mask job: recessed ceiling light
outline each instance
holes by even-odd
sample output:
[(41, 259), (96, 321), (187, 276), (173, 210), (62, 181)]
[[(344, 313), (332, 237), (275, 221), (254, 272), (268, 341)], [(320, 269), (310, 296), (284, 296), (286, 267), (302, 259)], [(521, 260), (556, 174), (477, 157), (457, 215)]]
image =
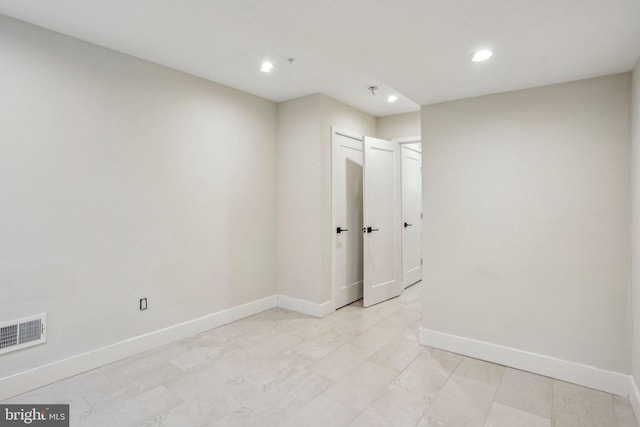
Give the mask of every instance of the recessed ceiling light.
[(395, 95), (390, 95), (387, 100), (388, 103), (393, 103), (397, 101), (398, 97)]
[(482, 62), (488, 60), (493, 54), (492, 50), (483, 49), (474, 53), (472, 57), (472, 62)]
[(261, 67), (261, 71), (265, 73), (267, 73), (271, 72), (274, 67), (273, 64), (267, 61), (266, 61), (262, 63)]

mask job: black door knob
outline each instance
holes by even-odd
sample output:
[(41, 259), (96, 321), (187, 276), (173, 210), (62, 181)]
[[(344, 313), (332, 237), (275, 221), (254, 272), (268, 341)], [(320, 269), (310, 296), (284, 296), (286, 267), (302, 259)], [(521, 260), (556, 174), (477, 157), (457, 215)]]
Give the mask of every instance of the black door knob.
[(348, 231), (348, 229), (342, 229), (341, 227), (337, 227), (336, 231), (338, 235), (339, 233), (340, 235), (340, 233)]
[(404, 223), (404, 228), (406, 228), (411, 226), (414, 225), (406, 222), (405, 222)]
[(370, 233), (374, 231), (379, 231), (379, 229), (375, 229), (371, 227), (367, 227), (366, 230), (367, 233)]

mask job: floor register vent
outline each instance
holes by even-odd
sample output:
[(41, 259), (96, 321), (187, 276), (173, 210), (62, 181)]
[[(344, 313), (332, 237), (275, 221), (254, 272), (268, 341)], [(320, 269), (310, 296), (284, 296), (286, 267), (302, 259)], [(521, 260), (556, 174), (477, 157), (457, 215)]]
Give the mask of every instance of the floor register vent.
[(0, 354), (6, 353), (47, 342), (46, 341), (46, 314), (41, 314), (7, 322), (0, 322)]

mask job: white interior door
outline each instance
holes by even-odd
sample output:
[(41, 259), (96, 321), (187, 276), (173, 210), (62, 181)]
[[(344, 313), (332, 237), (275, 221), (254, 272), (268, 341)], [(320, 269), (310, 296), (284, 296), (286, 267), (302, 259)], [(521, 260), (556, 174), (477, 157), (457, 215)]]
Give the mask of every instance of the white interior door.
[(332, 137), (332, 187), (333, 209), (333, 275), (333, 293), (334, 305), (336, 309), (362, 298), (363, 294), (363, 240), (362, 236), (363, 218), (363, 146), (362, 137), (338, 130), (333, 128)]
[(398, 143), (364, 136), (364, 223), (363, 227), (364, 247), (364, 284), (363, 288), (364, 298), (363, 305), (366, 307), (399, 295), (402, 291), (401, 252), (402, 248), (401, 233), (402, 228), (401, 203), (400, 149)]
[(419, 144), (407, 144), (401, 146), (402, 191), (403, 241), (402, 257), (403, 285), (406, 288), (422, 279), (421, 244), (422, 204), (421, 152)]

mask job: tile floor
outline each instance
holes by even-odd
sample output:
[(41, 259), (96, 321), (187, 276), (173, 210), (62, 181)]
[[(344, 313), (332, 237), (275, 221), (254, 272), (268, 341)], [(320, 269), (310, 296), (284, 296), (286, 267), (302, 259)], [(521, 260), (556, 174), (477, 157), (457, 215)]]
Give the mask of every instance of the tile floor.
[(323, 319), (318, 319), (282, 309), (274, 309), (134, 357), (129, 358), (11, 399), (7, 403), (67, 403), (71, 405), (72, 427), (145, 427), (264, 426), (454, 427), (638, 427), (628, 401), (613, 395), (419, 345), (417, 341), (420, 313), (420, 283), (409, 288), (400, 297), (366, 309), (358, 301)]

